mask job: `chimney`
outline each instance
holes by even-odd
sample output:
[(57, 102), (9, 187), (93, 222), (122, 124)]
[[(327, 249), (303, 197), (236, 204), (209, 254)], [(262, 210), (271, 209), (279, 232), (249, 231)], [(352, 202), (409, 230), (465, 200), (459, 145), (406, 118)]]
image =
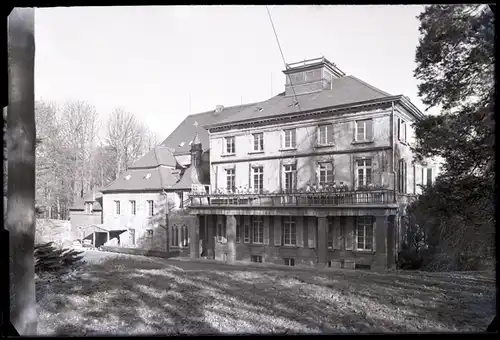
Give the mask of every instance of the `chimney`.
[(222, 105), (216, 105), (216, 107), (215, 112), (218, 113), (222, 112), (224, 108), (224, 106)]

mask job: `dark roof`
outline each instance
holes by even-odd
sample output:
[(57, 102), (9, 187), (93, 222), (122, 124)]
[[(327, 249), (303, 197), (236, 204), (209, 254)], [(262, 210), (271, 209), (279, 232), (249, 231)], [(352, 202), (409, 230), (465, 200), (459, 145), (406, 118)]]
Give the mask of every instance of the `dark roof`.
[(172, 189), (177, 190), (191, 190), (192, 184), (209, 184), (207, 180), (204, 179), (202, 168), (190, 166), (188, 169), (186, 169), (181, 179), (176, 184), (172, 186)]
[[(179, 171), (161, 166), (153, 169), (130, 169), (119, 178), (114, 181), (109, 185), (101, 190), (102, 192), (121, 191), (146, 190), (160, 190), (168, 188), (174, 185), (179, 179)], [(150, 174), (149, 178), (145, 177)]]
[(253, 105), (237, 112), (218, 122), (212, 122), (212, 124), (217, 124), (234, 123), (240, 121), (259, 119), (299, 112), (341, 105), (350, 104), (392, 96), (381, 90), (376, 88), (353, 76), (347, 76), (332, 80), (332, 89), (305, 94), (297, 95), (298, 105), (293, 105), (297, 102), (295, 96), (287, 96), (283, 93), (267, 100)]
[(102, 198), (102, 194), (99, 189), (95, 189), (95, 200), (93, 200), (93, 195), (92, 191), (88, 193), (82, 198), (77, 199), (73, 205), (70, 209), (71, 210), (85, 210), (85, 203), (88, 202), (93, 202), (93, 211), (102, 211), (102, 207), (100, 203), (97, 200)]
[(153, 168), (160, 165), (163, 165), (175, 167), (176, 166), (176, 162), (175, 158), (171, 149), (165, 146), (157, 146), (151, 150), (143, 156), (131, 166), (129, 167), (130, 169), (137, 168)]
[(174, 154), (180, 154), (189, 153), (190, 149), (190, 143), (197, 134), (202, 145), (205, 149), (209, 149), (209, 143), (208, 132), (202, 127), (207, 125), (214, 124), (230, 117), (235, 116), (238, 112), (255, 104), (255, 103), (237, 106), (225, 107), (221, 112), (209, 111), (187, 116), (180, 124), (161, 144), (162, 145), (175, 149)]

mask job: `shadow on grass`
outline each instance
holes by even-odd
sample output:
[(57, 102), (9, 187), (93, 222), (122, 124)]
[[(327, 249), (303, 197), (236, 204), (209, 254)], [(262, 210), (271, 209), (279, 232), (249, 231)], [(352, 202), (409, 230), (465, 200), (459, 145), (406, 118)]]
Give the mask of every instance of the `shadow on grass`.
[(477, 292), (460, 289), (461, 285), (443, 278), (421, 279), (415, 275), (377, 274), (346, 271), (319, 274), (313, 272), (231, 266), (216, 264), (197, 264), (136, 256), (112, 256), (101, 263), (86, 266), (76, 278), (52, 284), (52, 295), (44, 297), (40, 334), (74, 335), (121, 334), (197, 334), (234, 333), (387, 332), (453, 330), (481, 330), (480, 319), (489, 317), (488, 312), (469, 311), (459, 302), (467, 298), (481, 299), (475, 293), (489, 291), (492, 287), (487, 283), (473, 287)]

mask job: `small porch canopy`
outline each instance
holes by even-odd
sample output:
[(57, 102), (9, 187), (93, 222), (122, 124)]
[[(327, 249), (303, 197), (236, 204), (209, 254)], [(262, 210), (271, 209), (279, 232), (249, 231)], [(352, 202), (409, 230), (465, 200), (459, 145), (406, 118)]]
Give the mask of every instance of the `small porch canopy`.
[[(116, 232), (121, 231), (125, 233), (126, 229), (118, 230), (112, 228), (108, 228), (102, 224), (93, 224), (79, 227), (82, 241), (82, 243), (84, 239), (90, 238), (90, 235), (92, 235), (92, 244), (96, 247), (102, 245), (110, 240), (110, 232)], [(106, 236), (104, 240), (100, 239), (99, 245), (96, 244), (98, 240), (97, 241), (98, 235), (96, 234), (105, 234)]]

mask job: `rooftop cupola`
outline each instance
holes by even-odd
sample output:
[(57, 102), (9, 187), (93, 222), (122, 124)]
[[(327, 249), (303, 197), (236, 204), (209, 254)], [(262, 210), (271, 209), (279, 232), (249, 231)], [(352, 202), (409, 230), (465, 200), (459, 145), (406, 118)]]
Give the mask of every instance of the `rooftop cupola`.
[(338, 68), (334, 63), (329, 62), (325, 57), (312, 59), (285, 65), (287, 69), (282, 72), (286, 75), (285, 95), (288, 96), (310, 93), (331, 89), (331, 85), (332, 79), (344, 77), (345, 73)]
[(190, 151), (191, 155), (191, 166), (194, 167), (201, 167), (203, 149), (202, 144), (199, 138), (198, 134), (197, 132), (192, 142)]

